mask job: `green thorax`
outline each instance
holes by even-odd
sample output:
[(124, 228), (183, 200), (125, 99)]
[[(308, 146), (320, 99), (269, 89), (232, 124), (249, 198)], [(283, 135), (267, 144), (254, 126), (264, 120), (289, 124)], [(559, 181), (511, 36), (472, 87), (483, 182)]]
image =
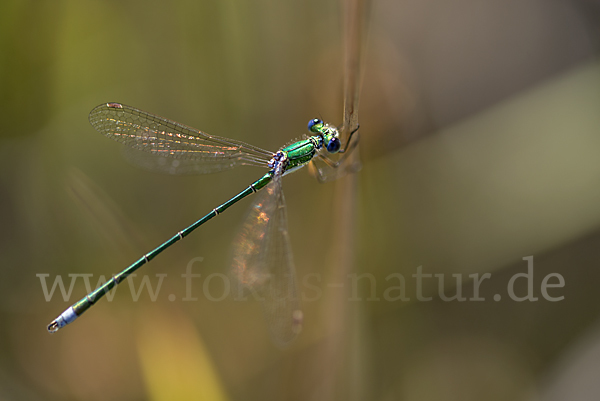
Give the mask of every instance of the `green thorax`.
[(287, 155), (288, 163), (286, 169), (286, 171), (304, 166), (313, 158), (318, 148), (318, 145), (322, 139), (318, 136), (314, 136), (309, 138), (292, 144), (280, 150)]

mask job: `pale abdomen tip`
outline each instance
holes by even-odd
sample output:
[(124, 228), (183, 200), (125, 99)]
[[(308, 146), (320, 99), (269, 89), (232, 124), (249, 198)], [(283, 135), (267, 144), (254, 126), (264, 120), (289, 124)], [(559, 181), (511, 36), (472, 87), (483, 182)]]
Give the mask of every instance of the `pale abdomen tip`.
[(56, 321), (52, 321), (47, 327), (48, 332), (51, 334), (57, 332), (59, 329), (60, 328), (57, 322)]

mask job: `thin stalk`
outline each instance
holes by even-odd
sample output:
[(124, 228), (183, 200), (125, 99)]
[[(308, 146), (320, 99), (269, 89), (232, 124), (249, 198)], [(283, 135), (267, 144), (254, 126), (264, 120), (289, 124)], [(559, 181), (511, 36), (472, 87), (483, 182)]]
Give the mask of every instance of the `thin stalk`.
[[(350, 400), (355, 399), (363, 399), (361, 390), (362, 376), (356, 369), (362, 365), (359, 360), (360, 356), (360, 347), (355, 341), (358, 337), (352, 328), (357, 327), (353, 320), (358, 316), (350, 310), (347, 290), (349, 286), (345, 284), (346, 291), (339, 291), (329, 305), (327, 316), (329, 325), (327, 346), (323, 361), (329, 380), (325, 384), (320, 398), (325, 400), (340, 399)], [(347, 139), (350, 133), (358, 127), (358, 113), (363, 45), (365, 40), (369, 7), (369, 0), (344, 0), (342, 6), (344, 18), (344, 121), (341, 133), (342, 138)], [(335, 197), (336, 210), (334, 220), (336, 242), (333, 249), (331, 282), (348, 283), (349, 274), (355, 271), (356, 212), (357, 174), (349, 174), (336, 182)], [(355, 171), (360, 168), (358, 146), (348, 160), (348, 170)]]

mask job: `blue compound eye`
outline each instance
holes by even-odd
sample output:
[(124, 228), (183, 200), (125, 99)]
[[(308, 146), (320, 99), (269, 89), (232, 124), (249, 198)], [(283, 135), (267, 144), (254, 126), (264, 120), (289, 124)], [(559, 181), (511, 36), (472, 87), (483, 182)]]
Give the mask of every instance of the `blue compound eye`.
[(328, 143), (326, 148), (328, 152), (333, 153), (335, 153), (339, 151), (341, 146), (341, 142), (340, 142), (339, 138), (333, 137)]
[(322, 125), (323, 123), (323, 121), (319, 119), (315, 118), (315, 119), (310, 120), (308, 124), (308, 130), (312, 132), (316, 132), (318, 131), (312, 129), (316, 125)]

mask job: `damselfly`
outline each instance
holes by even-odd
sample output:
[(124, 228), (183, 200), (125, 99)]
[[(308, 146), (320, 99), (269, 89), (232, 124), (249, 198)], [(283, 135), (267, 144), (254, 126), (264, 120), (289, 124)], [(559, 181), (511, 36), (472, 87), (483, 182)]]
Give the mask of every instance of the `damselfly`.
[[(334, 179), (343, 174), (342, 162), (358, 142), (353, 130), (343, 147), (336, 127), (317, 119), (310, 120), (307, 127), (313, 135), (284, 147), (273, 153), (237, 140), (209, 135), (193, 128), (119, 103), (107, 103), (94, 108), (89, 115), (90, 122), (95, 129), (106, 136), (124, 144), (149, 158), (164, 157), (170, 161), (161, 165), (158, 169), (170, 173), (212, 173), (243, 165), (264, 167), (269, 171), (245, 189), (188, 227), (180, 231), (161, 245), (145, 254), (141, 258), (66, 310), (48, 326), (48, 332), (53, 333), (76, 319), (114, 287), (143, 265), (203, 224), (250, 194), (263, 190), (253, 205), (234, 243), (232, 266), (233, 274), (241, 284), (250, 288), (259, 296), (272, 336), (277, 343), (285, 344), (295, 338), (302, 326), (302, 314), (299, 304), (295, 274), (287, 226), (286, 211), (281, 179), (285, 175), (313, 163), (317, 177), (321, 181)], [(329, 154), (343, 153), (337, 161), (330, 159)]]

